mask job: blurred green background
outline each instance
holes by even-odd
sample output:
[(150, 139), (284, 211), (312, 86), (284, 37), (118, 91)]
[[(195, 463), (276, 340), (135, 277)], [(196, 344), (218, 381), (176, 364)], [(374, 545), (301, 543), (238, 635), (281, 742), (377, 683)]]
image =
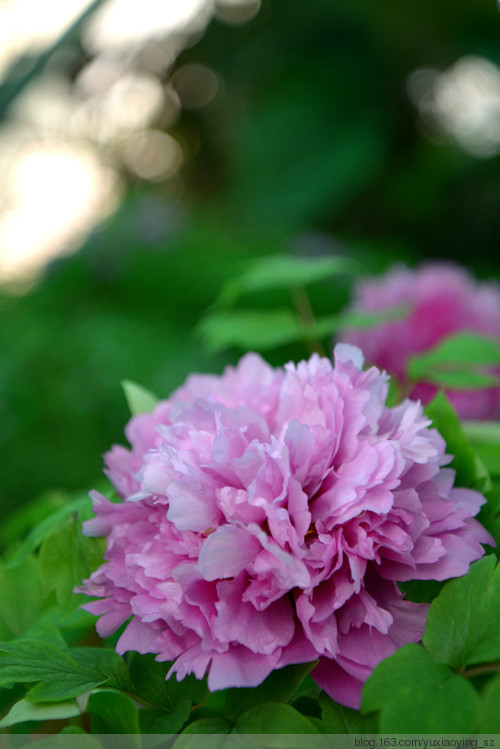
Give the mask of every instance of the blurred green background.
[[(209, 345), (198, 328), (226, 283), (238, 275), (248, 259), (281, 252), (294, 257), (337, 257), (356, 260), (356, 273), (374, 273), (399, 260), (412, 264), (426, 258), (452, 258), (467, 265), (480, 277), (498, 277), (497, 246), (500, 229), (500, 16), (494, 0), (416, 0), (412, 3), (323, 0), (268, 0), (232, 3), (218, 2), (196, 32), (146, 36), (132, 55), (130, 41), (119, 51), (89, 45), (85, 24), (77, 24), (65, 39), (54, 39), (52, 54), (20, 52), (9, 65), (0, 84), (0, 151), (9, 149), (5, 133), (23, 132), (24, 147), (38, 126), (44, 146), (64, 141), (91, 148), (119, 185), (118, 196), (105, 217), (70, 239), (60, 240), (56, 251), (78, 250), (67, 256), (53, 259), (36, 275), (4, 277), (0, 298), (0, 394), (2, 474), (0, 500), (4, 517), (39, 493), (54, 489), (77, 490), (100, 482), (102, 455), (113, 442), (122, 442), (128, 410), (119, 382), (129, 378), (166, 397), (192, 371), (217, 371), (240, 356), (243, 347)], [(132, 74), (156, 81), (161, 103), (147, 119), (141, 97), (132, 112), (115, 93), (114, 111), (105, 98), (110, 61), (114, 63), (114, 87)], [(352, 275), (348, 272), (308, 285), (308, 298), (315, 315), (333, 315), (347, 303)], [(29, 98), (55, 81), (66, 97), (65, 126), (54, 126), (54, 110), (37, 110), (37, 124), (30, 118)], [(245, 309), (294, 308), (287, 288), (247, 293)], [(309, 353), (304, 342), (279, 338), (261, 349), (276, 365)], [(102, 136), (103, 125), (119, 119), (116, 112), (126, 119), (112, 137)], [(38, 199), (65, 210), (56, 193), (45, 195), (42, 178)], [(78, 184), (63, 184), (69, 202)], [(137, 130), (127, 129), (128, 116), (137, 116)], [(324, 334), (324, 347), (330, 348), (330, 334)], [(1, 207), (9, 210), (9, 190)]]

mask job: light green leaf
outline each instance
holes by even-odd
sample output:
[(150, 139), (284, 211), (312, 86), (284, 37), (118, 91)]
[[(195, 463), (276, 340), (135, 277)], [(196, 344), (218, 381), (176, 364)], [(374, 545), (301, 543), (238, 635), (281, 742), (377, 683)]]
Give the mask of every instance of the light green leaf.
[(78, 660), (72, 657), (71, 650), (63, 650), (47, 642), (35, 640), (19, 640), (0, 644), (0, 685), (12, 683), (27, 683), (40, 682), (28, 694), (29, 702), (54, 702), (78, 696), (108, 681), (110, 676), (94, 664), (91, 658), (87, 661), (82, 657)]
[(319, 734), (318, 728), (304, 716), (289, 705), (280, 703), (269, 702), (255, 706), (238, 717), (235, 733), (250, 734)]
[(479, 702), (477, 693), (469, 681), (451, 671), (447, 666), (436, 662), (424, 648), (415, 644), (408, 644), (378, 665), (364, 686), (362, 697), (362, 711), (366, 713), (380, 710), (380, 733), (471, 733), (477, 730)]
[(75, 587), (81, 584), (82, 580), (87, 577), (102, 564), (105, 545), (105, 539), (90, 538), (83, 535), (79, 521), (74, 518), (70, 518), (64, 527), (44, 539), (39, 554), (39, 567), (43, 585), (47, 593), (55, 589), (58, 603), (63, 612), (70, 610), (79, 604), (79, 600), (73, 593)]
[(450, 335), (444, 339), (432, 350), (416, 354), (409, 359), (408, 366), (409, 377), (415, 381), (425, 381), (440, 384), (450, 389), (469, 389), (491, 387), (500, 384), (500, 377), (494, 373), (486, 371), (485, 368), (500, 366), (500, 346), (496, 340), (467, 331)]
[(124, 380), (121, 384), (123, 388), (131, 414), (135, 415), (152, 412), (159, 400), (158, 397), (144, 387), (130, 380)]
[(302, 287), (341, 274), (352, 273), (355, 264), (352, 259), (345, 257), (301, 257), (283, 254), (265, 256), (249, 261), (246, 268), (241, 275), (230, 280), (223, 289), (216, 303), (219, 306), (232, 304), (244, 293), (284, 288)]
[(273, 309), (271, 310), (237, 310), (229, 312), (216, 312), (208, 315), (199, 323), (198, 330), (205, 343), (207, 350), (213, 353), (218, 352), (232, 346), (237, 346), (245, 350), (252, 349), (267, 350), (296, 341), (304, 339), (304, 329), (294, 313), (288, 309)]
[(317, 662), (302, 664), (292, 665), (273, 672), (258, 686), (254, 688), (236, 688), (228, 690), (224, 706), (224, 712), (229, 718), (234, 719), (256, 705), (272, 701), (279, 702), (287, 702), (291, 700), (305, 677), (314, 667)]
[(465, 434), (484, 463), (492, 477), (500, 477), (500, 462), (499, 458), (500, 440), (500, 422), (462, 420), (462, 426)]
[(7, 714), (0, 722), (0, 728), (4, 728), (28, 721), (43, 721), (65, 719), (78, 716), (80, 712), (75, 700), (66, 701), (51, 705), (36, 705), (25, 699), (20, 699), (10, 710)]
[(435, 659), (453, 668), (457, 669), (470, 665), (488, 662), (500, 659), (500, 618), (498, 614), (500, 610), (500, 565), (496, 565), (496, 557), (490, 555), (473, 563), (467, 575), (447, 582), (439, 595), (432, 603), (428, 614), (427, 625), (423, 640), (425, 646)]

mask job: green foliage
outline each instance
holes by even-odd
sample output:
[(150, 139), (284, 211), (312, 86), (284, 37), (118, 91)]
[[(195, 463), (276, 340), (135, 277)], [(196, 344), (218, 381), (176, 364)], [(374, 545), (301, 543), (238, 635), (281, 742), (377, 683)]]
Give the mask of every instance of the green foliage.
[(78, 696), (117, 677), (121, 680), (121, 668), (115, 664), (119, 657), (113, 652), (99, 649), (95, 650), (88, 648), (63, 650), (47, 642), (36, 640), (20, 640), (0, 644), (0, 687), (15, 682), (30, 684), (36, 682), (37, 684), (28, 694), (28, 699), (32, 702), (56, 702)]
[(237, 718), (243, 713), (263, 703), (274, 702), (289, 702), (293, 697), (306, 676), (316, 664), (316, 662), (289, 666), (270, 674), (258, 687), (250, 689), (242, 688), (228, 690), (224, 705), (224, 712), (231, 719)]
[(73, 517), (68, 520), (65, 527), (53, 533), (45, 538), (40, 548), (39, 561), (40, 574), (44, 588), (48, 592), (54, 589), (61, 611), (66, 612), (77, 605), (80, 601), (74, 595), (74, 589), (98, 567), (102, 562), (105, 543), (103, 539), (91, 538), (84, 536), (81, 530), (81, 523)]
[(467, 331), (454, 334), (445, 338), (434, 348), (428, 351), (412, 355), (408, 363), (408, 371), (410, 378), (416, 382), (420, 381), (436, 383), (449, 389), (469, 389), (490, 387), (500, 384), (500, 377), (487, 369), (500, 366), (500, 346), (495, 339), (483, 336)]
[(473, 449), (466, 435), (456, 412), (444, 393), (440, 392), (425, 409), (425, 413), (432, 421), (433, 425), (445, 439), (448, 453), (454, 456), (452, 466), (456, 471), (456, 485), (471, 487), (484, 492), (490, 485), (488, 473), (480, 459)]
[(158, 399), (152, 392), (138, 384), (126, 379), (122, 384), (130, 411), (132, 415), (151, 412), (158, 401)]
[(236, 733), (249, 734), (264, 734), (268, 733), (289, 734), (310, 734), (319, 733), (318, 729), (312, 722), (289, 705), (276, 702), (268, 702), (253, 707), (239, 716), (236, 723)]
[(0, 722), (0, 728), (4, 728), (29, 721), (45, 721), (66, 719), (80, 715), (80, 710), (75, 700), (61, 701), (54, 704), (34, 704), (26, 699), (22, 699), (14, 705)]
[(233, 305), (241, 295), (251, 292), (260, 292), (271, 289), (287, 289), (305, 286), (334, 277), (340, 274), (352, 274), (355, 264), (351, 259), (344, 257), (301, 257), (281, 254), (264, 256), (246, 263), (246, 267), (237, 277), (230, 280), (223, 288), (215, 303), (216, 306)]
[(368, 713), (376, 710), (380, 711), (379, 729), (381, 733), (471, 733), (477, 730), (478, 721), (479, 697), (470, 683), (447, 667), (437, 662), (419, 645), (409, 644), (398, 650), (395, 654), (378, 665), (363, 688), (362, 711)]
[(473, 563), (469, 572), (466, 576), (447, 582), (439, 595), (431, 605), (423, 641), (426, 648), (436, 660), (453, 668), (462, 670), (470, 665), (500, 660), (500, 621), (498, 614), (500, 607), (500, 566), (494, 556), (487, 556)]

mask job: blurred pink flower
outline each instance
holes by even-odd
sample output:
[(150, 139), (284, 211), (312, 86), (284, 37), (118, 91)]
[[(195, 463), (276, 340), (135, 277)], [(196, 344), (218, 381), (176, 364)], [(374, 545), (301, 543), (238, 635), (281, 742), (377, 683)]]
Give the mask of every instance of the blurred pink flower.
[[(500, 341), (500, 287), (493, 283), (478, 283), (461, 266), (443, 262), (428, 262), (415, 271), (397, 264), (383, 276), (363, 279), (354, 290), (353, 309), (365, 312), (378, 312), (401, 306), (410, 308), (406, 318), (384, 323), (368, 329), (344, 330), (338, 339), (361, 347), (368, 361), (387, 371), (404, 383), (406, 379), (408, 358), (413, 354), (433, 348), (443, 339), (456, 332), (471, 331), (492, 336)], [(485, 419), (500, 416), (500, 387), (474, 390), (450, 390), (446, 393), (462, 418)], [(411, 398), (429, 402), (439, 389), (430, 383), (420, 382), (410, 393)]]
[(180, 679), (190, 672), (201, 678), (207, 671), (210, 690), (259, 685), (275, 668), (320, 659), (312, 676), (337, 701), (357, 708), (363, 683), (376, 665), (400, 646), (421, 639), (428, 606), (406, 601), (395, 581), (462, 576), (483, 553), (482, 543), (493, 540), (474, 518), (485, 498), (471, 490), (453, 488), (454, 471), (441, 467), (448, 462), (443, 439), (422, 414), (421, 404), (407, 400), (396, 408), (386, 408), (387, 377), (374, 367), (363, 372), (361, 350), (341, 343), (335, 350), (335, 366), (319, 356), (275, 370), (255, 354), (246, 354), (235, 369), (229, 367), (221, 377), (196, 375), (151, 413), (132, 418), (126, 431), (132, 450), (116, 446), (106, 455), (108, 475), (124, 501), (115, 504), (94, 492), (95, 519), (86, 522), (86, 534), (107, 537), (106, 561), (84, 584), (83, 591), (99, 599), (84, 606), (99, 617), (96, 629), (105, 638), (131, 618), (117, 645), (117, 651), (155, 652), (158, 660), (174, 662), (170, 670)]

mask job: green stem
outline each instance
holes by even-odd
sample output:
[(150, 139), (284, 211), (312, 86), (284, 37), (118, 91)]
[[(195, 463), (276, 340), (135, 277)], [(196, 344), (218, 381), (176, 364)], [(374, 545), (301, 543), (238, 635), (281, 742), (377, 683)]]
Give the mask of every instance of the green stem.
[(316, 352), (322, 356), (327, 356), (324, 348), (319, 340), (311, 335), (316, 326), (316, 322), (309, 298), (303, 287), (294, 287), (290, 289), (291, 297), (296, 313), (306, 335), (306, 344), (310, 353)]
[(500, 672), (500, 661), (492, 663), (475, 666), (459, 670), (460, 675), (464, 676), (466, 678), (472, 678), (480, 675), (493, 673)]

